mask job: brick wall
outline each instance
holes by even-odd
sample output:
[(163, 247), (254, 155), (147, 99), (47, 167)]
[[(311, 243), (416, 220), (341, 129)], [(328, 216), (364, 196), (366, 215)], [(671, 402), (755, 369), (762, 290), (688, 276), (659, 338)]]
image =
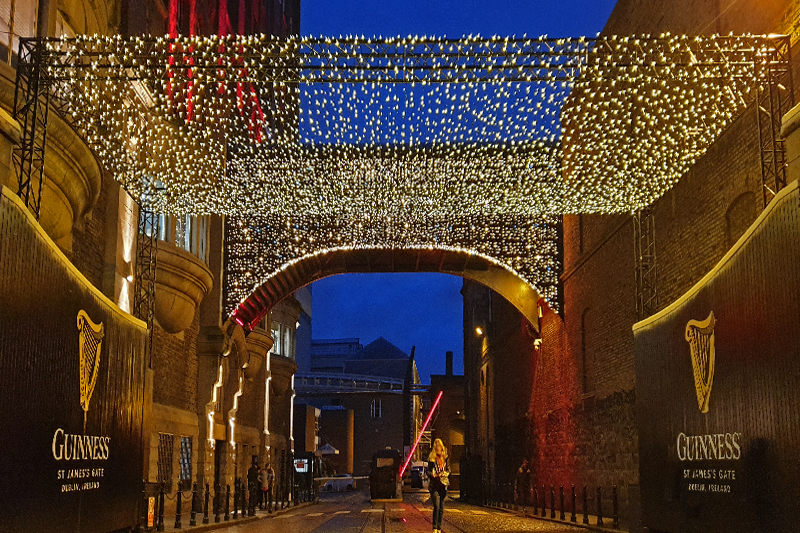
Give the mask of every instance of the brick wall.
[(181, 335), (173, 335), (166, 332), (156, 324), (154, 331), (152, 364), (154, 373), (153, 396), (153, 402), (197, 413), (197, 392), (198, 374), (197, 339), (199, 328), (199, 316), (197, 311), (191, 325)]

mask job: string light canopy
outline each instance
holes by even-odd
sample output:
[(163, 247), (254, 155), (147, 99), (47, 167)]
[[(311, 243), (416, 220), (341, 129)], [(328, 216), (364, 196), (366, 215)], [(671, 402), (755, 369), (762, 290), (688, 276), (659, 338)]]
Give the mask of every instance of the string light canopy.
[(468, 36), (460, 39), (411, 36), (403, 38), (246, 36), (154, 38), (93, 36), (25, 41), (30, 83), (42, 82), (50, 88), (52, 105), (80, 132), (105, 167), (147, 208), (170, 215), (222, 213), (229, 216), (228, 303), (230, 311), (266, 279), (304, 257), (333, 249), (440, 247), (486, 254), (543, 292), (554, 308), (558, 266), (554, 217), (568, 213), (622, 213), (644, 208), (665, 193), (772, 79), (782, 36), (684, 36), (666, 35), (553, 39)]
[(291, 215), (360, 214), (418, 217), (451, 215), (601, 213), (629, 212), (650, 204), (671, 186), (744, 108), (767, 78), (776, 40), (767, 36), (727, 36), (693, 37), (664, 35), (660, 36), (547, 39), (406, 37), (385, 39), (308, 37), (281, 39), (264, 36), (137, 38), (92, 36), (43, 41), (39, 72), (56, 88), (58, 107), (84, 135), (108, 170), (158, 212)]

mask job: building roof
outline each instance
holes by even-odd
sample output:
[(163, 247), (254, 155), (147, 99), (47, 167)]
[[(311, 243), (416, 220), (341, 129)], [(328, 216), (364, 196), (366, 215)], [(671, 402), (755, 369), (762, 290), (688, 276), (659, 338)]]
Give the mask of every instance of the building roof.
[(379, 338), (365, 346), (352, 357), (347, 360), (407, 360), (409, 355), (383, 337)]

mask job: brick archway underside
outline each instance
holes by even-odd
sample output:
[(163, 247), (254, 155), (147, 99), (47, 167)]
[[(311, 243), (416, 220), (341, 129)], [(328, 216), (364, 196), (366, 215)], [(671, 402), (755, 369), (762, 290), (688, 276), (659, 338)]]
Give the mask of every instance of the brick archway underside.
[(503, 296), (523, 314), (534, 328), (538, 330), (538, 308), (540, 296), (536, 289), (509, 270), (480, 256), (459, 251), (421, 248), (415, 249), (340, 249), (321, 254), (313, 254), (291, 264), (268, 278), (253, 290), (248, 297), (233, 310), (231, 317), (247, 329), (257, 324), (276, 303), (296, 290), (317, 280), (334, 275), (349, 273), (442, 273), (455, 275), (480, 282)]

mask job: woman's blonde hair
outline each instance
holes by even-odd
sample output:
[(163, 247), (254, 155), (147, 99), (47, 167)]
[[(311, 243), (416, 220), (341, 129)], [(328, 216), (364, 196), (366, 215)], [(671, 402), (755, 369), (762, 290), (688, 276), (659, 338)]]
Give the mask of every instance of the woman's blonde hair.
[(440, 445), (443, 451), (442, 455), (443, 459), (448, 457), (448, 452), (441, 439), (437, 438), (434, 441), (431, 452), (429, 456), (429, 461), (434, 461), (436, 457), (436, 451), (437, 445)]

